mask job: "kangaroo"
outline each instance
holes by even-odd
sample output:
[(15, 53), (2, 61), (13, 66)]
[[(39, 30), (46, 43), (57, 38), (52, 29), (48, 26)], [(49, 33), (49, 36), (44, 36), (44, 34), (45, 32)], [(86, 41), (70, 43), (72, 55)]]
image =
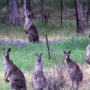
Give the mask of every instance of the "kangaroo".
[(46, 80), (46, 79), (43, 73), (43, 69), (41, 59), (42, 54), (38, 55), (37, 53), (36, 55), (37, 59), (34, 67), (34, 72), (33, 85), (35, 90), (43, 90), (43, 88), (45, 88), (47, 83)]
[[(87, 61), (87, 62), (90, 66), (90, 44), (89, 44), (86, 49)], [(90, 34), (89, 37), (90, 39)]]
[(26, 82), (23, 72), (12, 62), (9, 58), (9, 54), (11, 50), (11, 48), (7, 49), (7, 50), (3, 48), (4, 52), (4, 65), (5, 73), (4, 77), (5, 81), (9, 83), (10, 81), (11, 90), (27, 90), (26, 86)]
[(71, 51), (65, 52), (67, 51), (64, 51), (65, 57), (66, 62), (68, 67), (68, 71), (70, 78), (72, 82), (72, 87), (70, 87), (74, 89), (72, 90), (78, 90), (79, 84), (81, 81), (82, 83), (83, 77), (83, 73), (79, 67), (75, 62), (70, 59), (70, 55)]
[(90, 66), (90, 45), (88, 45), (86, 51), (87, 58), (87, 62)]
[(39, 40), (39, 35), (37, 30), (35, 26), (32, 21), (32, 19), (27, 16), (26, 18), (25, 16), (25, 21), (24, 30), (26, 33), (28, 37), (29, 43), (30, 41), (34, 42), (38, 42)]

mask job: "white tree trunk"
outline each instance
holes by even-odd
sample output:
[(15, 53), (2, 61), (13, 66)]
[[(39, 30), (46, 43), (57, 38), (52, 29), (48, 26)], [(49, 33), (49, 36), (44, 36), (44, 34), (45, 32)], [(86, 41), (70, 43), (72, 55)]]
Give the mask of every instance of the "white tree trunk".
[(27, 17), (27, 13), (26, 6), (26, 0), (23, 0), (23, 8), (24, 16)]

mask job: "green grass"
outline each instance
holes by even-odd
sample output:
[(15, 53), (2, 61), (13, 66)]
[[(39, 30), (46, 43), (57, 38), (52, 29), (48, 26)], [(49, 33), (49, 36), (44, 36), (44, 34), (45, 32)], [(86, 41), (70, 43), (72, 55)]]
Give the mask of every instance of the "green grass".
[[(36, 58), (35, 54), (38, 53), (43, 53), (42, 58), (43, 66), (44, 70), (49, 71), (47, 70), (52, 70), (54, 65), (58, 65), (61, 63), (65, 64), (64, 55), (63, 51), (66, 50), (72, 50), (70, 57), (73, 60), (77, 63), (82, 65), (86, 63), (86, 48), (89, 42), (88, 41), (88, 36), (90, 33), (90, 26), (88, 23), (87, 28), (85, 31), (86, 33), (85, 35), (81, 35), (76, 33), (76, 26), (75, 17), (71, 18), (72, 17), (64, 18), (63, 21), (63, 26), (60, 25), (60, 6), (59, 0), (52, 0), (50, 1), (46, 0), (45, 3), (45, 10), (50, 13), (50, 16), (49, 21), (47, 25), (43, 25), (40, 20), (35, 19), (34, 23), (38, 30), (40, 37), (40, 42), (42, 42), (42, 45), (41, 43), (37, 44), (33, 43), (28, 43), (28, 40), (23, 28), (24, 27), (22, 19), (22, 26), (16, 27), (13, 26), (9, 24), (7, 19), (3, 20), (4, 19), (0, 20), (0, 40), (11, 41), (11, 42), (14, 41), (14, 42), (18, 40), (25, 43), (26, 41), (26, 45), (22, 45), (18, 42), (14, 45), (6, 43), (0, 43), (0, 81), (1, 85), (0, 86), (0, 90), (10, 90), (10, 85), (4, 82), (4, 68), (3, 63), (4, 57), (2, 48), (12, 48), (11, 52), (10, 53), (10, 58), (14, 63), (16, 65), (23, 71), (27, 79), (27, 80), (31, 82), (32, 77), (34, 68), (34, 63), (35, 65)], [(63, 16), (71, 14), (70, 11), (68, 8), (74, 8), (74, 6), (73, 1), (69, 0), (64, 0), (64, 11)], [(48, 58), (47, 48), (45, 40), (45, 36), (47, 33), (49, 40), (50, 47), (51, 57), (50, 61)], [(35, 7), (40, 8), (40, 0), (35, 1)], [(0, 4), (3, 8), (4, 9), (6, 5), (6, 4), (5, 0)], [(27, 83), (28, 87), (28, 90), (33, 90), (30, 84)], [(44, 74), (47, 76), (47, 73)], [(73, 10), (73, 9), (71, 10), (72, 12)], [(20, 6), (21, 8), (21, 3)], [(69, 14), (68, 11), (69, 10)]]
[[(39, 33), (40, 37), (40, 41), (43, 43), (36, 44), (32, 43), (28, 43), (24, 46), (18, 43), (18, 44), (13, 46), (11, 43), (11, 45), (5, 44), (0, 43), (0, 73), (1, 77), (0, 81), (1, 85), (0, 90), (10, 90), (10, 85), (5, 83), (4, 78), (4, 68), (3, 63), (4, 57), (2, 48), (4, 47), (7, 48), (11, 47), (12, 49), (10, 53), (10, 59), (25, 73), (26, 77), (28, 73), (31, 77), (32, 76), (34, 68), (34, 63), (35, 65), (36, 58), (35, 54), (38, 53), (43, 53), (42, 57), (43, 67), (44, 69), (49, 70), (53, 68), (53, 65), (59, 65), (60, 63), (64, 63), (64, 55), (63, 50), (72, 50), (72, 52), (70, 56), (72, 60), (79, 64), (85, 64), (86, 62), (86, 48), (88, 44), (88, 39), (87, 37), (89, 33), (83, 36), (81, 35), (77, 35), (76, 30), (75, 21), (71, 19), (71, 20), (66, 19), (64, 20), (64, 24), (61, 28), (59, 21), (52, 22), (50, 18), (49, 24), (45, 26), (41, 24), (41, 22), (40, 21), (36, 21), (35, 24), (37, 26)], [(11, 40), (15, 41), (16, 39), (22, 41), (23, 38), (23, 42), (26, 42), (27, 37), (25, 33), (24, 32), (22, 27), (14, 27), (10, 25), (0, 24), (0, 39), (3, 40)], [(51, 60), (48, 59), (47, 49), (45, 41), (45, 34), (48, 34), (49, 39), (50, 43)], [(28, 90), (32, 90), (31, 87), (32, 89), (31, 85), (28, 85)], [(29, 79), (27, 76), (27, 80), (29, 81)], [(56, 38), (59, 37), (59, 39)], [(89, 32), (88, 29), (87, 31)], [(31, 83), (31, 78), (30, 81)], [(44, 42), (43, 40), (44, 38)]]
[[(46, 26), (41, 24), (40, 20), (37, 20), (34, 22), (38, 30), (40, 37), (40, 41), (43, 43), (38, 44), (28, 43), (27, 37), (23, 29), (23, 25), (18, 27), (13, 27), (13, 26), (8, 24), (7, 22), (3, 24), (0, 23), (0, 40), (4, 40), (9, 41), (7, 40), (13, 41), (11, 40), (15, 41), (19, 40), (20, 41), (27, 42), (27, 44), (26, 45), (22, 47), (22, 45), (18, 43), (18, 45), (12, 45), (4, 44), (0, 43), (0, 73), (1, 77), (0, 81), (1, 85), (0, 90), (10, 90), (10, 85), (5, 83), (4, 78), (4, 68), (3, 63), (4, 57), (2, 48), (4, 47), (6, 48), (11, 47), (12, 49), (10, 53), (10, 59), (25, 73), (26, 77), (28, 73), (30, 77), (31, 76), (32, 76), (34, 68), (34, 63), (35, 65), (36, 58), (35, 54), (38, 53), (43, 53), (42, 57), (43, 67), (44, 69), (48, 70), (52, 70), (54, 64), (59, 65), (60, 63), (64, 63), (64, 55), (63, 50), (72, 50), (72, 52), (70, 56), (72, 60), (79, 64), (85, 64), (86, 62), (86, 48), (88, 44), (88, 38), (87, 38), (90, 33), (89, 28), (89, 26), (87, 30), (86, 29), (87, 34), (83, 36), (81, 35), (77, 35), (76, 30), (76, 24), (75, 19), (67, 18), (69, 19), (64, 19), (62, 28), (60, 25), (60, 18), (53, 14), (54, 17), (50, 17), (48, 24)], [(48, 56), (47, 49), (45, 41), (45, 34), (47, 34), (49, 39), (50, 45), (51, 58), (49, 61)], [(28, 90), (32, 90), (31, 87), (31, 85), (28, 85)], [(27, 78), (29, 82), (29, 78), (27, 76)], [(30, 81), (31, 83), (31, 78)]]
[(4, 47), (6, 48), (11, 47), (12, 49), (10, 55), (11, 60), (19, 67), (23, 70), (26, 71), (33, 70), (33, 67), (36, 60), (36, 58), (35, 54), (38, 53), (43, 53), (42, 60), (43, 63), (45, 67), (52, 67), (53, 63), (60, 63), (60, 61), (64, 61), (64, 57), (63, 50), (72, 50), (71, 57), (74, 60), (79, 63), (82, 63), (84, 61), (85, 63), (86, 57), (86, 47), (88, 44), (88, 40), (86, 38), (80, 39), (82, 38), (73, 38), (71, 39), (70, 39), (62, 41), (58, 41), (58, 44), (57, 42), (54, 44), (50, 44), (51, 58), (51, 60), (48, 59), (47, 50), (46, 44), (45, 43), (41, 44), (32, 44), (34, 43), (27, 44), (24, 46), (23, 47), (18, 44), (17, 46), (8, 45), (4, 44), (0, 44), (0, 48), (1, 54), (0, 56), (1, 60), (0, 64), (1, 68), (0, 69), (2, 72), (3, 68), (3, 63), (2, 65), (3, 59), (3, 52), (2, 48)]
[[(33, 72), (34, 66), (36, 59), (36, 58), (35, 54), (38, 53), (43, 53), (42, 57), (43, 67), (45, 69), (49, 69), (53, 68), (53, 65), (60, 65), (58, 64), (66, 62), (64, 60), (64, 55), (63, 50), (72, 50), (71, 57), (70, 55), (71, 59), (80, 64), (82, 64), (86, 63), (86, 47), (88, 44), (88, 40), (84, 37), (80, 37), (78, 38), (73, 38), (61, 41), (59, 41), (53, 44), (50, 44), (51, 59), (49, 60), (48, 58), (46, 45), (45, 43), (41, 44), (32, 44), (34, 43), (27, 44), (24, 46), (23, 47), (19, 44), (16, 46), (4, 44), (0, 44), (0, 71), (1, 78), (0, 79), (1, 86), (0, 89), (3, 90), (9, 90), (10, 88), (9, 84), (5, 84), (3, 75), (4, 70), (3, 63), (4, 57), (2, 47), (7, 48), (11, 47), (12, 49), (10, 53), (10, 58), (14, 63), (15, 64), (24, 72), (27, 77), (27, 73), (28, 74), (31, 76)], [(32, 90), (30, 84), (29, 86), (27, 82), (28, 90)], [(31, 80), (27, 79), (27, 80), (31, 82)]]
[[(59, 17), (55, 17), (57, 18), (50, 18), (48, 24), (46, 25), (40, 24), (42, 23), (38, 20), (35, 21), (35, 24), (39, 33), (41, 41), (43, 38), (45, 42), (45, 34), (47, 34), (50, 39), (51, 37), (53, 41), (54, 40), (56, 39), (57, 41), (57, 37), (60, 39), (65, 39), (65, 37), (69, 37), (76, 36), (76, 25), (75, 27), (76, 24), (74, 20), (64, 19), (63, 22), (63, 26), (60, 25)], [(16, 27), (11, 26), (13, 25), (5, 24), (0, 24), (0, 39), (5, 39), (9, 40), (7, 39), (20, 40), (26, 40), (27, 42), (27, 37), (25, 33), (23, 27), (24, 29), (24, 25), (22, 23), (22, 26)], [(57, 19), (57, 21), (54, 20)], [(73, 33), (70, 33), (71, 32)]]

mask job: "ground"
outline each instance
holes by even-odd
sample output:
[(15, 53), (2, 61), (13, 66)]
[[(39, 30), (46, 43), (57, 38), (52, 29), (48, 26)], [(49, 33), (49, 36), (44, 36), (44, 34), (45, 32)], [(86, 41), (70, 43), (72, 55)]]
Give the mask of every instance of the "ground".
[[(10, 25), (5, 26), (7, 25), (2, 24), (0, 30), (1, 31), (0, 36), (0, 52), (1, 52), (0, 56), (1, 60), (0, 64), (1, 68), (0, 69), (1, 70), (0, 77), (1, 75), (0, 83), (2, 84), (0, 88), (2, 90), (9, 90), (10, 88), (9, 84), (4, 82), (4, 72), (3, 61), (4, 57), (2, 48), (4, 47), (6, 48), (11, 47), (12, 49), (10, 54), (10, 58), (24, 73), (26, 77), (27, 81), (28, 90), (32, 90), (32, 81), (34, 66), (34, 64), (36, 60), (35, 54), (38, 53), (43, 53), (42, 59), (44, 71), (44, 75), (45, 73), (46, 77), (49, 69), (52, 73), (52, 67), (53, 69), (54, 65), (58, 65), (61, 63), (62, 63), (66, 66), (64, 61), (64, 57), (63, 50), (72, 50), (71, 54), (71, 58), (83, 68), (81, 68), (84, 72), (84, 79), (81, 87), (79, 88), (82, 90), (89, 90), (89, 80), (90, 80), (89, 76), (90, 72), (89, 74), (90, 69), (89, 68), (85, 70), (86, 66), (87, 68), (86, 59), (86, 48), (89, 42), (88, 40), (88, 36), (90, 32), (89, 28), (89, 26), (87, 30), (86, 28), (86, 33), (85, 35), (81, 35), (77, 34), (75, 30), (76, 30), (75, 26), (75, 22), (72, 18), (71, 20), (66, 19), (64, 20), (64, 24), (61, 28), (59, 23), (55, 23), (55, 26), (54, 24), (49, 22), (49, 24), (45, 26), (41, 25), (41, 23), (37, 21), (35, 24), (37, 27), (39, 32), (40, 38), (40, 43), (36, 44), (32, 43), (29, 43), (27, 37), (24, 32), (23, 29), (23, 27), (14, 27)], [(51, 54), (51, 58), (49, 61), (48, 57), (47, 48), (45, 38), (45, 34), (47, 34), (49, 39), (50, 50)], [(69, 76), (67, 79), (68, 74), (66, 70), (64, 73), (66, 81), (67, 84), (69, 81), (69, 86), (71, 86), (71, 82), (70, 81)], [(48, 75), (47, 79), (49, 76), (53, 76), (53, 74), (49, 75)]]
[[(79, 64), (79, 65), (83, 72), (84, 76), (84, 78), (82, 83), (80, 86), (80, 90), (89, 90), (90, 88), (90, 68), (86, 63), (86, 48), (89, 43), (88, 35), (90, 34), (90, 22), (87, 26), (85, 22), (85, 35), (77, 34), (76, 29), (76, 25), (75, 16), (69, 16), (74, 13), (74, 9), (65, 9), (63, 13), (63, 24), (61, 27), (60, 22), (59, 7), (55, 8), (56, 6), (53, 7), (53, 1), (52, 3), (48, 2), (48, 4), (46, 1), (47, 8), (46, 6), (46, 10), (50, 13), (49, 21), (47, 25), (43, 25), (39, 19), (34, 20), (34, 23), (38, 30), (40, 37), (40, 43), (29, 43), (26, 35), (23, 29), (24, 25), (24, 20), (22, 20), (21, 26), (17, 27), (15, 27), (9, 24), (8, 21), (5, 21), (1, 22), (0, 20), (0, 85), (0, 90), (10, 90), (10, 85), (4, 81), (4, 68), (3, 63), (4, 57), (2, 47), (6, 48), (10, 47), (11, 49), (10, 55), (10, 59), (23, 71), (27, 80), (27, 84), (28, 90), (33, 90), (32, 85), (32, 80), (34, 69), (34, 64), (36, 60), (36, 58), (35, 54), (38, 53), (43, 53), (42, 58), (44, 73), (48, 80), (48, 77), (54, 77), (54, 74), (58, 74), (54, 72), (56, 70), (55, 66), (64, 65), (63, 75), (64, 75), (66, 82), (69, 86), (69, 87), (71, 86), (71, 82), (68, 75), (67, 69), (64, 58), (63, 50), (70, 50), (72, 51), (70, 56), (72, 59), (74, 61)], [(49, 61), (48, 56), (46, 42), (45, 34), (46, 35), (47, 33), (49, 41), (51, 58)], [(51, 4), (51, 9), (49, 5), (49, 4)], [(37, 8), (39, 5), (40, 4), (37, 4)], [(69, 3), (70, 5), (68, 6), (72, 5)], [(22, 7), (21, 10), (22, 12)], [(67, 86), (66, 89), (67, 90)], [(66, 3), (67, 5), (67, 2)]]

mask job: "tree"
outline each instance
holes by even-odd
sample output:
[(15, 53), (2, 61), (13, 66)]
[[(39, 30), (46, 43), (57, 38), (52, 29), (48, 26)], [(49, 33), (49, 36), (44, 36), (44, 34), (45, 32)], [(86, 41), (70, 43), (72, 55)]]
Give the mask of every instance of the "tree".
[(33, 9), (34, 5), (33, 7), (33, 1), (31, 0), (23, 0), (24, 12), (24, 16), (27, 16), (28, 13), (26, 12), (29, 11), (30, 17), (33, 18), (34, 18), (34, 14)]
[(88, 22), (90, 11), (90, 0), (88, 3), (88, 4), (87, 14), (86, 19), (87, 24)]
[(75, 0), (75, 4), (76, 16), (76, 20), (77, 28), (77, 32), (80, 33), (84, 34), (84, 27), (83, 16), (83, 12), (81, 2), (80, 0)]
[(20, 20), (18, 7), (17, 2), (17, 0), (7, 0), (8, 10), (9, 23), (15, 26), (21, 25), (20, 24)]
[(60, 1), (61, 6), (60, 4), (61, 8), (61, 16), (60, 14), (61, 18), (60, 16), (61, 20), (61, 26), (62, 24), (62, 19), (63, 7), (63, 1), (61, 0)]
[(43, 24), (47, 24), (48, 20), (49, 14), (46, 14), (44, 8), (44, 0), (41, 0), (41, 19)]

